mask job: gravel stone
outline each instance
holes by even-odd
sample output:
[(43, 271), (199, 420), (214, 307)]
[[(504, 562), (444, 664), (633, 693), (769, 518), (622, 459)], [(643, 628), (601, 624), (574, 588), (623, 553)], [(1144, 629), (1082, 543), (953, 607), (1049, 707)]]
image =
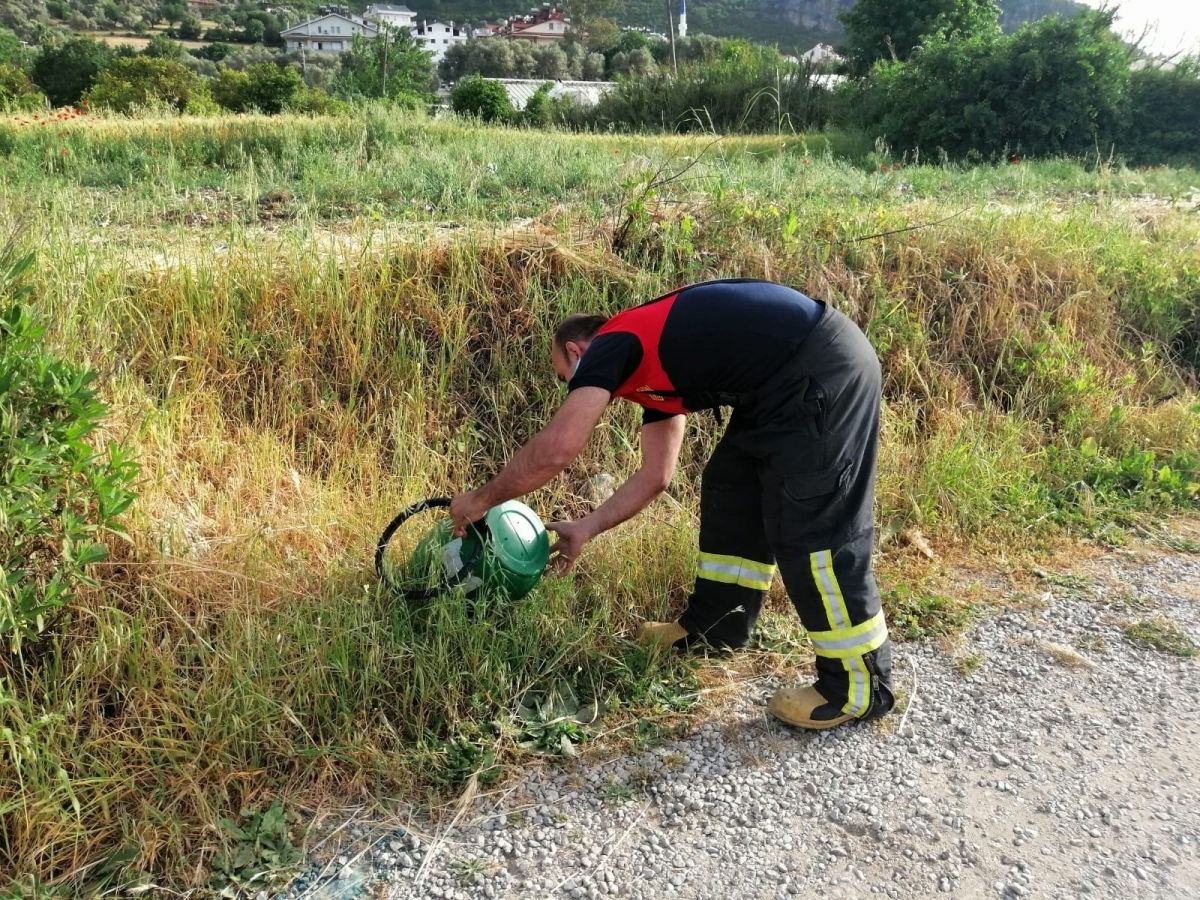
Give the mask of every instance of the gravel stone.
[[(978, 654), (987, 662), (965, 676), (951, 651), (931, 643), (896, 644), (895, 687), (909, 701), (907, 711), (880, 721), (811, 734), (788, 728), (767, 717), (761, 705), (782, 682), (768, 676), (687, 735), (617, 760), (552, 763), (532, 769), (504, 788), (479, 797), (454, 825), (411, 814), (412, 828), (374, 838), (363, 827), (354, 846), (339, 845), (312, 859), (283, 897), (328, 898), (629, 898), (633, 900), (753, 900), (782, 897), (982, 897), (1113, 898), (1194, 896), (1200, 880), (1200, 780), (1200, 664), (1130, 644), (1121, 628), (1131, 617), (1168, 616), (1196, 640), (1200, 635), (1200, 556), (1141, 551), (1089, 561), (1086, 589), (1052, 592), (1037, 603), (984, 606), (956, 653)], [(1078, 649), (1096, 666), (1066, 666), (1047, 659), (1045, 646)], [(1006, 602), (1010, 582), (999, 577), (984, 587)], [(633, 796), (613, 801), (613, 784), (632, 786)]]

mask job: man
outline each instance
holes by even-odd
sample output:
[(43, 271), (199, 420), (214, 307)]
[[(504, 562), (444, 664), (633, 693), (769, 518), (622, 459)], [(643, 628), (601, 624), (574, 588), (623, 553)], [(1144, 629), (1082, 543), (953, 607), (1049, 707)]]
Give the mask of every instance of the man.
[(553, 548), (568, 569), (590, 539), (635, 515), (669, 485), (683, 438), (685, 413), (728, 405), (734, 409), (728, 426), (701, 479), (700, 569), (685, 612), (675, 623), (645, 623), (638, 638), (665, 647), (711, 646), (736, 649), (747, 645), (777, 564), (790, 597), (813, 641), (818, 679), (812, 686), (779, 689), (770, 703), (771, 714), (792, 725), (818, 730), (887, 713), (895, 703), (890, 687), (891, 647), (871, 566), (874, 488), (881, 391), (880, 362), (862, 332), (843, 314), (792, 289), (764, 281), (735, 278), (690, 286), (612, 317), (572, 315), (557, 329), (552, 354), (557, 377), (569, 383), (569, 395), (550, 423), (488, 485), (455, 498), (450, 510), (459, 533), (494, 505), (542, 486), (576, 459), (613, 396), (643, 406), (642, 467), (596, 510), (579, 520), (550, 525), (559, 537)]

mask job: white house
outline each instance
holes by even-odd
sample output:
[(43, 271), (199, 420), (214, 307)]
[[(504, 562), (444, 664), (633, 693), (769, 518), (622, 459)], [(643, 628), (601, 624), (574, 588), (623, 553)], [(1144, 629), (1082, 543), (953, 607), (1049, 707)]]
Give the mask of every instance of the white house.
[(842, 56), (837, 53), (831, 45), (821, 43), (816, 45), (800, 56), (800, 62), (819, 68), (836, 66), (844, 61)]
[(503, 34), (506, 38), (541, 43), (563, 41), (570, 24), (563, 10), (548, 4), (541, 8), (533, 10), (530, 14), (511, 18), (506, 24)]
[(390, 27), (406, 32), (414, 26), (416, 13), (404, 5), (377, 4), (368, 6), (364, 14), (365, 19), (376, 24)]
[(432, 55), (435, 64), (441, 61), (447, 49), (453, 44), (463, 43), (469, 38), (469, 29), (464, 26), (458, 26), (453, 23), (429, 22), (424, 21), (412, 28), (411, 35), (416, 42)]
[(377, 37), (379, 29), (366, 21), (338, 13), (328, 13), (308, 20), (280, 32), (288, 51), (300, 50), (339, 53), (348, 51), (351, 47), (353, 36), (360, 35), (367, 39)]

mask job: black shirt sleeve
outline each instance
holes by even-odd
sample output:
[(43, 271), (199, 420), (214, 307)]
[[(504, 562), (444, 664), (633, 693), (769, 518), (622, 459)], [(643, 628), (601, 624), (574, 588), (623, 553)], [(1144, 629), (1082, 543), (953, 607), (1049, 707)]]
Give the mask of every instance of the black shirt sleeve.
[(672, 418), (681, 414), (667, 412), (648, 408), (644, 408), (642, 424), (646, 425)]
[(590, 343), (569, 383), (568, 391), (583, 387), (598, 387), (613, 393), (635, 372), (644, 354), (640, 342), (635, 335), (623, 332), (615, 332), (599, 336)]

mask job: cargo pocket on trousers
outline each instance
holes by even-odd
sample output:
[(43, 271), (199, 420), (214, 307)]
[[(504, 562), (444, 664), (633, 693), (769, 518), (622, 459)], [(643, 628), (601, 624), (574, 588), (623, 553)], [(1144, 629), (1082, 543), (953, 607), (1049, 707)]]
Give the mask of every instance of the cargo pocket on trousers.
[(843, 528), (845, 517), (844, 490), (853, 463), (847, 462), (836, 468), (814, 473), (798, 473), (784, 476), (781, 518), (781, 541), (784, 545), (807, 552), (816, 549), (830, 549), (836, 545), (839, 533)]

